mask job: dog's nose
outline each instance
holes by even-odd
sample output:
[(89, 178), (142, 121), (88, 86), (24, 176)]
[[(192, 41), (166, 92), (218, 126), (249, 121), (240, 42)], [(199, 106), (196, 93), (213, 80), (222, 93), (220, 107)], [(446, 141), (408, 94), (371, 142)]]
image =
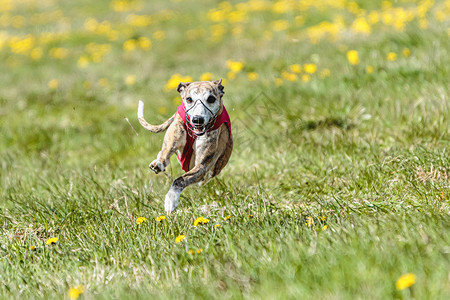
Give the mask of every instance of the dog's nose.
[(204, 117), (200, 116), (194, 116), (192, 119), (192, 123), (197, 126), (201, 126), (203, 125), (205, 120), (204, 121)]

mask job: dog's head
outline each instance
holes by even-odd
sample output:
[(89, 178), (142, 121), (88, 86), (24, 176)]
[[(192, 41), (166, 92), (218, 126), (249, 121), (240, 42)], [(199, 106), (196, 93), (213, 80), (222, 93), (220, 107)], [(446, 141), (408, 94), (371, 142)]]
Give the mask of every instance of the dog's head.
[(186, 108), (187, 121), (189, 122), (194, 132), (198, 136), (203, 135), (207, 130), (213, 126), (216, 118), (222, 111), (223, 104), (222, 97), (224, 94), (224, 86), (221, 85), (222, 79), (214, 81), (204, 81), (188, 83), (181, 82), (177, 88), (177, 90), (180, 94)]

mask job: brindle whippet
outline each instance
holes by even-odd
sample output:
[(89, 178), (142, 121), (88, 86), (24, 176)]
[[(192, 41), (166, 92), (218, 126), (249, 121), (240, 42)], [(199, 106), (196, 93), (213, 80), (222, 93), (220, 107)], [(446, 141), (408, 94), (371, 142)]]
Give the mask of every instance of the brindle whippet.
[(143, 116), (144, 103), (139, 100), (138, 118), (141, 125), (146, 129), (155, 133), (167, 130), (163, 142), (162, 149), (155, 160), (148, 165), (155, 173), (163, 172), (170, 162), (170, 157), (176, 152), (183, 169), (186, 173), (174, 180), (165, 198), (165, 211), (169, 214), (177, 208), (181, 192), (188, 186), (195, 183), (203, 184), (220, 173), (227, 163), (231, 155), (233, 143), (229, 116), (223, 104), (222, 97), (224, 93), (224, 88), (221, 84), (222, 80), (206, 81), (187, 83), (181, 82), (176, 89), (181, 94), (182, 102), (175, 114), (161, 125), (152, 125), (146, 122)]

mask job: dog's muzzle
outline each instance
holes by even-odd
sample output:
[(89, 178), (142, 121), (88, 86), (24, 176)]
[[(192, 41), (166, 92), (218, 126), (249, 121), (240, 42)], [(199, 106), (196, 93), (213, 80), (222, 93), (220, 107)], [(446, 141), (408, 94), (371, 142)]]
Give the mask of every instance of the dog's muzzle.
[[(213, 127), (214, 124), (217, 117), (217, 115), (210, 110), (199, 98), (187, 111), (186, 109), (186, 118), (188, 126), (191, 130), (196, 136), (201, 136), (205, 134), (209, 129)], [(198, 101), (199, 103), (205, 107), (207, 111), (211, 114), (209, 121), (205, 125), (205, 118), (202, 116), (190, 116), (189, 111), (194, 108), (197, 104)]]

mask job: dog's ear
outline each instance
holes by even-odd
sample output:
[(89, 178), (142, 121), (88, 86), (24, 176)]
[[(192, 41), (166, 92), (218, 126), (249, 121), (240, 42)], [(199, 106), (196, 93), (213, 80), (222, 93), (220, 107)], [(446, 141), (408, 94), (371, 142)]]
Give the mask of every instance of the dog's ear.
[(220, 79), (212, 82), (216, 85), (217, 85), (219, 92), (220, 96), (223, 96), (224, 94), (224, 86), (220, 83), (222, 83), (222, 79)]
[(177, 88), (177, 91), (180, 93), (186, 89), (191, 83), (192, 82), (180, 82), (180, 83)]

